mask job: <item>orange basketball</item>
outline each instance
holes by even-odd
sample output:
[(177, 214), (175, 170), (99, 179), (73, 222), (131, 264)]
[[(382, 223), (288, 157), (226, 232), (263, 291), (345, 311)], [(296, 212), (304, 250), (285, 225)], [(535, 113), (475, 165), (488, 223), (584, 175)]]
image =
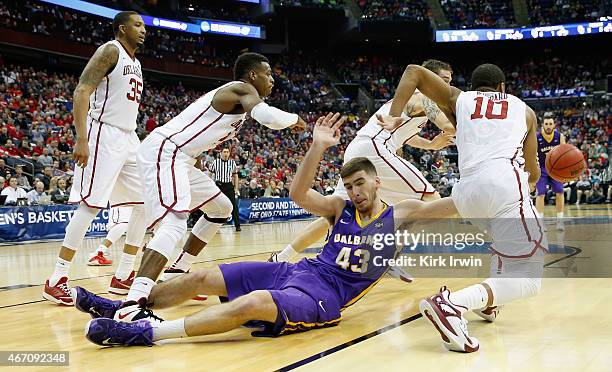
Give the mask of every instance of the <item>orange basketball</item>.
[(586, 163), (582, 152), (574, 146), (570, 144), (562, 144), (552, 149), (546, 156), (545, 165), (548, 174), (554, 179), (560, 182), (568, 182), (577, 180), (586, 167)]

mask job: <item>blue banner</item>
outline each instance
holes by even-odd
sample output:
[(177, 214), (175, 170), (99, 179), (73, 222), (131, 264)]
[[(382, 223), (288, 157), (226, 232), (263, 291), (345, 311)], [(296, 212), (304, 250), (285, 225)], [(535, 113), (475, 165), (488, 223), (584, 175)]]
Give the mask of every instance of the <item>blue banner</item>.
[[(77, 207), (76, 205), (55, 205), (51, 206), (13, 207), (0, 207), (0, 242), (16, 242), (33, 240), (54, 239), (62, 239), (65, 234), (65, 230)], [(86, 236), (105, 236), (107, 232), (108, 214), (108, 210), (102, 210), (94, 220), (89, 229)]]
[(436, 42), (463, 42), (486, 41), (509, 40), (519, 40), (558, 37), (575, 36), (612, 32), (612, 20), (607, 16), (604, 20), (597, 22), (578, 23), (537, 27), (490, 29), (437, 30), (436, 32)]
[(239, 218), (242, 223), (264, 222), (277, 221), (286, 221), (294, 219), (301, 219), (314, 216), (297, 205), (290, 198), (261, 198), (259, 199), (240, 199), (238, 204), (239, 208)]

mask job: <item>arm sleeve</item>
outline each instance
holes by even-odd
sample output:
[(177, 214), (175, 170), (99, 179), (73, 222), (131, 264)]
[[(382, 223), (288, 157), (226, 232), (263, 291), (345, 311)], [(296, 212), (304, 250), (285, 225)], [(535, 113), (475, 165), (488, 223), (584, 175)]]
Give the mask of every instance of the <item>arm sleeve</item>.
[(271, 106), (264, 102), (261, 102), (251, 109), (251, 117), (261, 124), (269, 128), (278, 130), (286, 128), (297, 123), (299, 115), (286, 112)]

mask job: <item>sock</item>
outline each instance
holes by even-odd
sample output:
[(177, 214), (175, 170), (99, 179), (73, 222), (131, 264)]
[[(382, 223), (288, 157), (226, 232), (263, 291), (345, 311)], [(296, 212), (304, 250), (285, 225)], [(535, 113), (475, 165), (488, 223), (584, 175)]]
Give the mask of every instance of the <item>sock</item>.
[(169, 321), (164, 321), (158, 326), (153, 329), (153, 341), (156, 341), (165, 339), (182, 338), (187, 336), (185, 329), (185, 318), (180, 318), (180, 319)]
[(289, 244), (279, 253), (277, 255), (278, 262), (287, 262), (293, 258), (299, 253), (294, 250), (294, 249), (291, 244)]
[(192, 255), (184, 251), (181, 252), (181, 253), (175, 261), (171, 266), (171, 268), (178, 269), (182, 270), (186, 272), (190, 270), (197, 257), (197, 256)]
[(129, 276), (133, 270), (136, 257), (136, 255), (131, 255), (124, 252), (121, 257), (120, 262), (115, 273), (115, 277), (120, 280), (126, 280)]
[(62, 277), (68, 277), (69, 270), (70, 268), (71, 262), (60, 258), (58, 256), (56, 263), (55, 271), (49, 279), (49, 285), (51, 286), (55, 286)]
[(564, 212), (557, 212), (557, 219), (563, 219), (564, 215)]
[(100, 252), (104, 255), (106, 255), (108, 252), (108, 246), (107, 248), (104, 244), (100, 244), (97, 249), (95, 253)]
[(544, 219), (544, 213), (542, 212), (538, 212), (538, 214), (540, 218), (540, 219)]
[(127, 296), (126, 301), (137, 301), (141, 298), (148, 298), (152, 289), (155, 284), (155, 281), (146, 277), (136, 277), (129, 291)]
[(480, 284), (476, 284), (460, 290), (455, 292), (451, 292), (449, 298), (452, 303), (460, 306), (459, 308), (462, 314), (469, 310), (480, 309), (484, 308), (486, 306), (488, 299), (488, 294), (485, 287)]

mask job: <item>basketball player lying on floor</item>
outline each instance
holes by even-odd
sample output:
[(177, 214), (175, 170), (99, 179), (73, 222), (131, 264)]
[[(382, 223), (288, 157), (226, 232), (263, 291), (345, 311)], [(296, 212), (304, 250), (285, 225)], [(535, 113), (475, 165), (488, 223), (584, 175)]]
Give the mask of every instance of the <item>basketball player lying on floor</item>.
[[(394, 234), (398, 223), (410, 220), (453, 216), (456, 212), (452, 200), (447, 198), (429, 202), (408, 199), (393, 206), (386, 205), (379, 197), (380, 180), (372, 163), (366, 158), (356, 158), (346, 163), (340, 173), (347, 190), (349, 201), (337, 196), (323, 196), (310, 188), (323, 154), (330, 147), (339, 144), (340, 127), (345, 120), (337, 114), (319, 118), (315, 125), (312, 144), (298, 169), (290, 190), (290, 196), (300, 206), (313, 213), (333, 221), (332, 236), (315, 259), (303, 259), (295, 264), (283, 262), (237, 262), (195, 271), (156, 285), (147, 301), (141, 301), (142, 310), (148, 313), (147, 318), (130, 323), (120, 322), (112, 319), (122, 302), (102, 298), (77, 287), (76, 308), (95, 317), (86, 325), (86, 336), (91, 342), (101, 345), (150, 345), (159, 340), (222, 333), (237, 328), (250, 321), (256, 321), (264, 328), (253, 333), (254, 336), (274, 336), (338, 324), (341, 319), (341, 311), (356, 302), (375, 285), (388, 268), (378, 263), (396, 256), (396, 245), (380, 240), (378, 245), (371, 239), (377, 234)], [(231, 302), (214, 305), (184, 318), (165, 322), (153, 314), (150, 308), (164, 308), (180, 304), (199, 293), (228, 297)]]

